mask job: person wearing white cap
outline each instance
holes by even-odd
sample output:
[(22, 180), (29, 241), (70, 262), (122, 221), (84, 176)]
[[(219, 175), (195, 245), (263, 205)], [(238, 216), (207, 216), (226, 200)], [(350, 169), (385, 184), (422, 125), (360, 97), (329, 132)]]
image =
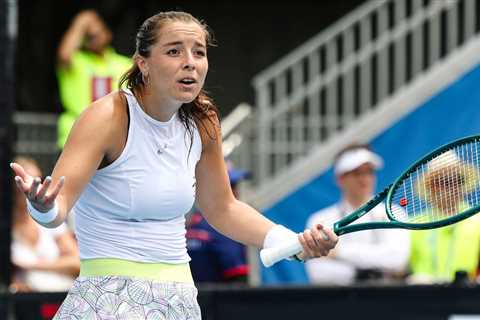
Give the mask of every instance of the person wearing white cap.
[[(385, 230), (377, 229), (353, 233), (342, 236), (335, 250), (331, 251), (328, 257), (307, 261), (306, 266), (307, 274), (311, 283), (326, 285), (349, 285), (357, 281), (365, 280), (386, 279), (390, 276), (401, 274), (406, 271), (409, 255), (409, 236), (408, 231), (399, 229), (391, 229)], [(308, 227), (320, 222), (330, 226), (365, 203), (372, 198), (376, 181), (376, 170), (383, 168), (383, 160), (366, 145), (355, 144), (347, 147), (339, 152), (334, 161), (334, 171), (337, 184), (341, 191), (342, 197), (338, 203), (314, 213), (310, 217), (307, 222)], [(383, 203), (379, 204), (371, 213), (359, 219), (359, 223), (387, 220)]]
[[(459, 282), (475, 279), (480, 258), (480, 216), (476, 215), (458, 223), (441, 228), (411, 233), (411, 241), (410, 272), (407, 282), (413, 284), (443, 283), (452, 281)], [(429, 164), (425, 173), (419, 177), (420, 181), (417, 185), (425, 187), (414, 189), (418, 196), (426, 203), (434, 215), (449, 215), (455, 212), (466, 210), (470, 206), (467, 198), (475, 196), (479, 186), (478, 177), (480, 173), (479, 168), (465, 161), (453, 150), (449, 150), (435, 159)]]

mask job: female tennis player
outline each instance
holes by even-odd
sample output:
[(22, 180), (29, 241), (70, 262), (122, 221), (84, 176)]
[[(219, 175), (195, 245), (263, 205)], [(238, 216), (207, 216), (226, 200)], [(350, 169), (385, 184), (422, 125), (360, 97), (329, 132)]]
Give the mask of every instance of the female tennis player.
[(189, 14), (182, 12), (165, 12), (154, 15), (145, 21), (138, 31), (133, 66), (120, 81), (124, 91), (114, 92), (95, 102), (85, 110), (76, 122), (51, 176), (43, 181), (26, 173), (20, 165), (12, 164), (17, 185), (27, 196), (30, 214), (39, 223), (48, 227), (58, 226), (73, 209), (80, 252), (81, 273), (54, 319), (74, 318), (79, 319), (103, 318), (142, 319), (148, 318), (183, 319), (201, 319), (189, 266), (186, 248), (184, 216), (196, 200), (198, 206), (212, 225), (224, 234), (242, 243), (259, 247), (275, 247), (292, 238), (298, 237), (304, 249), (300, 255), (302, 259), (327, 255), (337, 242), (337, 235), (319, 225), (298, 235), (282, 226), (274, 224), (248, 205), (235, 199), (230, 188), (222, 153), (218, 109), (202, 89), (208, 69), (207, 48), (211, 43), (211, 37), (206, 25)]

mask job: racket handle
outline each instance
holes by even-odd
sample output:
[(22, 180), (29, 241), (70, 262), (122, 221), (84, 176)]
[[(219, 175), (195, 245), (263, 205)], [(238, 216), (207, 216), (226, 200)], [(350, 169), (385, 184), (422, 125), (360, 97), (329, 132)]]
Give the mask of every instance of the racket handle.
[(260, 252), (260, 257), (262, 262), (265, 267), (269, 267), (279, 261), (283, 259), (288, 258), (303, 251), (303, 248), (298, 239), (292, 239), (288, 244), (288, 242), (282, 245), (282, 246), (263, 249)]

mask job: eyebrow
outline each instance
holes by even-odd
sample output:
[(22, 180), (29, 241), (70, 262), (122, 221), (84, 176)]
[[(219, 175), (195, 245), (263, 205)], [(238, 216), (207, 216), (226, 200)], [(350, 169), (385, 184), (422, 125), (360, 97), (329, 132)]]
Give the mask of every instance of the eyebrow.
[[(163, 47), (173, 46), (177, 45), (181, 45), (183, 43), (180, 41), (172, 41), (174, 42), (170, 42), (163, 45)], [(203, 43), (196, 41), (195, 42), (196, 45), (201, 47), (206, 48), (206, 47)]]

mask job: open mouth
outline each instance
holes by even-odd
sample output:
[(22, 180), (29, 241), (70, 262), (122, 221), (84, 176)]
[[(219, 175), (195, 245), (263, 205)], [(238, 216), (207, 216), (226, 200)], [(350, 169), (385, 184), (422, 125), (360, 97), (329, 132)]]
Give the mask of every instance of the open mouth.
[(178, 82), (184, 85), (192, 85), (196, 83), (196, 80), (192, 78), (182, 78), (184, 79), (180, 79)]

